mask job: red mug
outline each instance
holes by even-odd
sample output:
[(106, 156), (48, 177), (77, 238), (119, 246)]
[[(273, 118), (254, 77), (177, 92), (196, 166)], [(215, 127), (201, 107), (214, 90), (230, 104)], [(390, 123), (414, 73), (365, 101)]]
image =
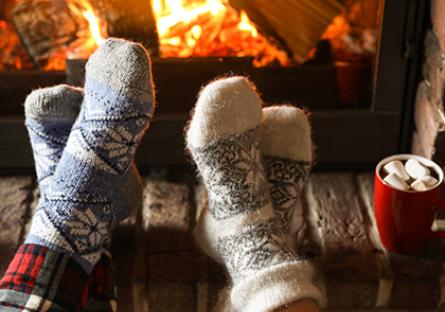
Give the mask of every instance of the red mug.
[[(434, 162), (426, 158), (414, 155), (406, 154), (401, 154), (388, 157), (379, 162), (375, 169), (374, 200), (376, 222), (381, 241), (384, 247), (391, 251), (401, 253), (408, 253), (417, 250), (425, 240), (440, 237), (445, 237), (445, 232), (440, 231), (436, 232), (432, 231), (431, 227), (438, 209), (445, 208), (445, 200), (440, 198), (444, 174), (441, 168)], [(381, 175), (383, 166), (391, 161), (397, 160), (405, 161), (409, 159), (415, 159), (436, 172), (438, 181), (434, 187), (425, 191), (405, 191), (394, 188), (384, 182)]]

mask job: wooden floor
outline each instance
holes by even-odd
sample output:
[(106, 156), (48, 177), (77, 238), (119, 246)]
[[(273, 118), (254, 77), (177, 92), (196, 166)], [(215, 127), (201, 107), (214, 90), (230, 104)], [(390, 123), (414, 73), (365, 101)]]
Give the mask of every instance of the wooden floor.
[[(373, 218), (373, 178), (371, 173), (342, 172), (312, 173), (305, 186), (301, 206), (297, 207), (298, 241), (297, 249), (301, 255), (314, 259), (324, 275), (329, 310), (365, 310), (383, 306), (385, 311), (426, 310), (435, 310), (445, 298), (443, 283), (445, 279), (443, 268), (444, 250), (440, 241), (431, 242), (415, 255), (396, 255), (385, 252), (378, 239)], [(202, 254), (195, 248), (191, 232), (194, 227), (197, 209), (205, 203), (206, 193), (193, 179), (191, 173), (157, 170), (144, 177), (144, 206), (118, 227), (113, 235), (113, 260), (118, 292), (119, 311), (203, 312), (212, 310), (218, 297), (218, 293), (226, 284), (223, 270)], [(0, 177), (0, 272), (4, 271), (16, 248), (25, 237), (39, 196), (35, 180), (29, 176), (15, 177)]]

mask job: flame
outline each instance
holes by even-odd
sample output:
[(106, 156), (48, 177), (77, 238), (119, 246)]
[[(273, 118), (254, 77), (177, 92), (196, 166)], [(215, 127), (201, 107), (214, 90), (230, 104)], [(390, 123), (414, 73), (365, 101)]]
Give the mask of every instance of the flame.
[(97, 46), (99, 46), (104, 40), (104, 38), (101, 32), (100, 23), (97, 17), (92, 10), (88, 10), (83, 12), (83, 16), (85, 17), (89, 24), (89, 29), (92, 36)]
[(20, 39), (14, 29), (13, 25), (9, 23), (4, 20), (0, 20), (0, 71), (7, 70), (32, 69), (33, 65), (27, 55), (25, 50), (21, 44)]
[(87, 24), (88, 32), (68, 48), (68, 58), (88, 58), (97, 47), (103, 42), (106, 35), (104, 22), (98, 18), (93, 8), (88, 0), (68, 0), (67, 4), (73, 14), (84, 19)]
[(252, 24), (247, 15), (245, 11), (241, 10), (240, 14), (241, 20), (238, 26), (241, 30), (248, 31), (253, 36), (251, 37), (256, 37), (258, 36), (258, 32), (254, 25)]
[(160, 45), (161, 57), (186, 57), (235, 56), (242, 57), (249, 56), (254, 57), (254, 66), (263, 66), (275, 61), (288, 66), (291, 62), (286, 53), (269, 42), (265, 37), (260, 34), (255, 26), (250, 20), (245, 10), (239, 13), (228, 4), (228, 0), (152, 0), (152, 5), (156, 22)]

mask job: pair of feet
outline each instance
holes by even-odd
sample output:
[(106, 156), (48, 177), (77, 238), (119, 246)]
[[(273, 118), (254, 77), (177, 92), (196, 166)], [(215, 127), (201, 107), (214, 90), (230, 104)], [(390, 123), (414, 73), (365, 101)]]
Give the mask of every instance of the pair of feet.
[(304, 181), (308, 174), (312, 163), (312, 148), (310, 128), (307, 117), (303, 111), (291, 106), (275, 106), (262, 109), (262, 103), (253, 85), (245, 77), (232, 77), (213, 81), (201, 91), (186, 133), (187, 146), (192, 155), (208, 193), (208, 207), (201, 211), (195, 231), (195, 237), (206, 254), (226, 267), (231, 277), (233, 285), (230, 292), (230, 301), (235, 311), (271, 311), (295, 301), (310, 298), (322, 304), (322, 295), (311, 263), (298, 257), (294, 250), (296, 231), (293, 216), (298, 204)]
[(133, 161), (135, 152), (149, 124), (154, 108), (154, 95), (149, 55), (141, 45), (117, 39), (109, 39), (91, 57), (87, 63), (84, 90), (63, 85), (35, 91), (28, 97), (25, 103), (26, 124), (34, 153), (37, 175), (41, 192), (41, 198), (25, 243), (41, 245), (69, 254), (89, 273), (100, 258), (104, 246), (109, 242), (112, 229), (121, 220), (128, 216), (132, 207), (136, 207), (140, 204), (142, 191), (138, 173)]
[[(274, 107), (262, 109), (260, 99), (251, 83), (243, 77), (232, 77), (212, 82), (202, 90), (186, 133), (186, 142), (209, 194), (209, 207), (202, 212), (195, 233), (198, 241), (206, 253), (227, 268), (233, 280), (231, 299), (235, 309), (245, 311), (269, 311), (301, 298), (312, 298), (320, 303), (321, 295), (314, 283), (314, 272), (310, 263), (300, 261), (293, 251), (292, 230), (292, 216), (304, 179), (308, 173), (312, 158), (312, 150), (309, 125), (304, 112), (292, 107)], [(97, 262), (115, 224), (129, 214), (131, 208), (139, 206), (141, 190), (137, 171), (133, 164), (134, 154), (153, 115), (154, 99), (149, 56), (140, 45), (110, 38), (91, 56), (86, 68), (85, 90), (62, 86), (34, 91), (25, 102), (26, 124), (31, 138), (42, 197), (34, 217), (27, 243), (39, 244), (70, 254), (89, 273)]]

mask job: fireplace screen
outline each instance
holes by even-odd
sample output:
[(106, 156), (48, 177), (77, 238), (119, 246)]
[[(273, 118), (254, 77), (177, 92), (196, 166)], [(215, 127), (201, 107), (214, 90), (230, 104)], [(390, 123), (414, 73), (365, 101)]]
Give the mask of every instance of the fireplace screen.
[[(419, 21), (423, 21), (423, 8), (421, 4), (405, 3), (401, 9), (388, 1), (364, 0), (139, 0), (132, 1), (115, 0), (5, 0), (0, 5), (0, 147), (3, 152), (0, 161), (1, 168), (31, 168), (32, 161), (23, 125), (22, 104), (27, 93), (34, 88), (65, 82), (82, 86), (84, 62), (106, 37), (115, 36), (142, 42), (152, 55), (154, 76), (157, 88), (159, 107), (156, 119), (139, 153), (140, 166), (180, 164), (184, 162), (182, 135), (182, 128), (202, 84), (219, 75), (236, 74), (248, 75), (255, 82), (266, 104), (290, 103), (311, 109), (320, 164), (369, 164), (387, 154), (403, 149), (403, 114), (411, 101), (407, 96), (407, 87), (415, 74), (418, 54), (415, 50), (408, 56), (404, 55), (408, 37), (411, 50), (420, 44), (420, 27), (415, 27)], [(143, 151), (152, 147), (159, 151), (158, 156)]]

